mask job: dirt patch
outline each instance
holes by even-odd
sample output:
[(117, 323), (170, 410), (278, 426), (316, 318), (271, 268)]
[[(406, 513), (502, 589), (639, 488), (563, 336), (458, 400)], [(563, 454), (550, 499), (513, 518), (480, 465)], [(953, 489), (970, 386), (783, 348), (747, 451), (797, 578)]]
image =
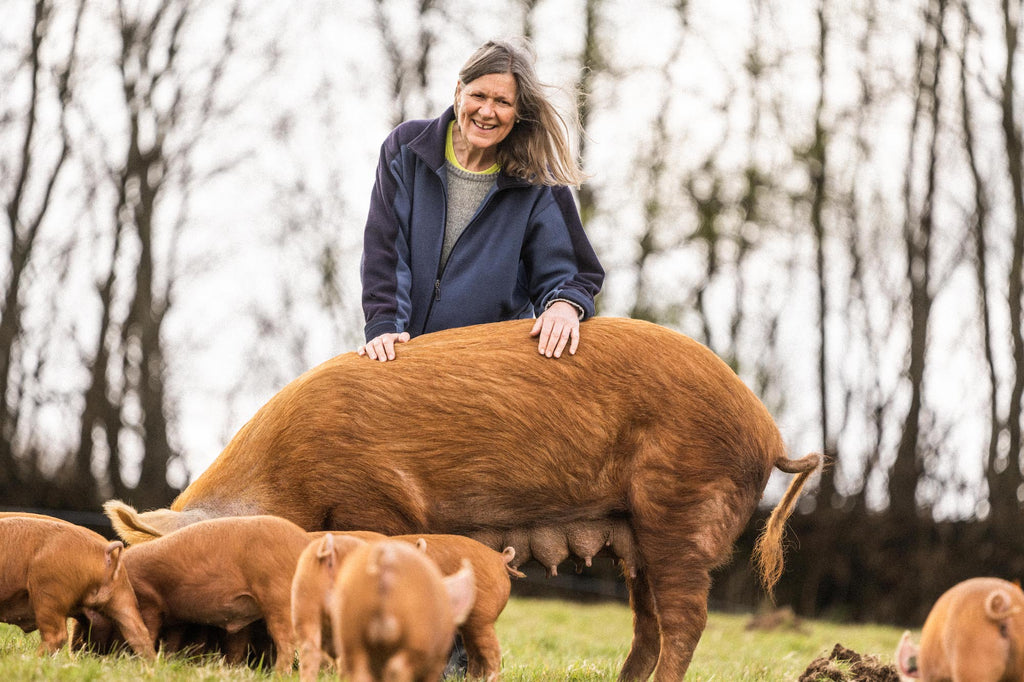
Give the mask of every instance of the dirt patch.
[(798, 682), (901, 682), (895, 666), (890, 664), (883, 664), (874, 656), (860, 654), (837, 643), (828, 658), (819, 658), (814, 660), (800, 677)]

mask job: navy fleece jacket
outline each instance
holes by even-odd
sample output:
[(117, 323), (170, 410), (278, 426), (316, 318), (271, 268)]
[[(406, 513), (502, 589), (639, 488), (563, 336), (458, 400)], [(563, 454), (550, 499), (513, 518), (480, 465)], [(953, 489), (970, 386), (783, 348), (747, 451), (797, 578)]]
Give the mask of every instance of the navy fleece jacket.
[(446, 212), (447, 177), (444, 154), (447, 125), (455, 117), (451, 106), (439, 119), (408, 121), (397, 127), (383, 143), (366, 224), (361, 269), (366, 340), (384, 333), (409, 332), (411, 336), (447, 328), (533, 316), (554, 299), (566, 299), (583, 308), (585, 318), (595, 314), (594, 298), (603, 284), (604, 272), (584, 231), (569, 188), (540, 186), (499, 173), (495, 184), (456, 243), (443, 272), (440, 267)]

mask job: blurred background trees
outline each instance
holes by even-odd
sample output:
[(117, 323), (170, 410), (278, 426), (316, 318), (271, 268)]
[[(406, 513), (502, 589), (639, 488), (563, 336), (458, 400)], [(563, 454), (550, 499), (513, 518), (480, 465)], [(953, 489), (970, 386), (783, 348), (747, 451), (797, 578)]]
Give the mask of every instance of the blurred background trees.
[[(821, 449), (832, 461), (793, 523), (798, 544), (779, 595), (805, 612), (905, 621), (953, 580), (980, 572), (1023, 578), (1021, 410), (1024, 399), (1024, 193), (1021, 0), (856, 0), (747, 0), (727, 6), (705, 0), (506, 0), (483, 7), (468, 0), (317, 0), (296, 6), (253, 0), (202, 3), (189, 0), (1, 0), (0, 195), (4, 209), (0, 252), (0, 505), (94, 510), (111, 496), (145, 508), (166, 505), (267, 398), (297, 374), (361, 341), (358, 268), (362, 229), (379, 143), (401, 119), (436, 116), (451, 101), (459, 66), (477, 45), (491, 36), (528, 35), (538, 51), (538, 68), (565, 110), (577, 112), (588, 134), (577, 142), (591, 180), (578, 195), (586, 226), (608, 272), (600, 313), (649, 319), (698, 338), (730, 363), (774, 413), (795, 456)], [(740, 555), (716, 580), (715, 597), (731, 604), (758, 599)], [(770, 503), (785, 480), (769, 488)]]

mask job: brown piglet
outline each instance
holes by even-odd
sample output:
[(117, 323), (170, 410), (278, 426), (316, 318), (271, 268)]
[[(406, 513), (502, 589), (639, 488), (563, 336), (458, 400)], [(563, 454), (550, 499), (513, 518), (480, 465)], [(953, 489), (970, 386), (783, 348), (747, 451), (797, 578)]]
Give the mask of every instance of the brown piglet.
[(501, 553), (469, 537), (447, 534), (399, 535), (394, 538), (419, 545), (429, 558), (437, 564), (443, 575), (451, 575), (459, 571), (464, 561), (468, 561), (472, 568), (476, 587), (473, 605), (465, 620), (458, 628), (464, 643), (467, 655), (467, 678), (498, 679), (501, 663), (501, 650), (494, 624), (505, 607), (511, 591), (510, 576), (524, 577), (524, 574), (510, 567), (515, 554), (510, 546)]
[(1024, 682), (1024, 593), (1019, 585), (998, 578), (982, 577), (965, 580), (946, 591), (934, 604), (923, 626), (920, 647), (913, 646), (908, 632), (904, 634), (896, 653), (901, 679), (929, 682)]
[(311, 540), (306, 532), (286, 519), (270, 516), (245, 516), (214, 519), (193, 524), (153, 541), (130, 546), (124, 556), (124, 563), (137, 594), (142, 616), (154, 639), (164, 626), (185, 623), (216, 625), (233, 635), (260, 619), (265, 620), (267, 631), (276, 649), (276, 669), (280, 672), (290, 671), (295, 656), (290, 613), (291, 584), (298, 558)]
[(124, 565), (124, 545), (119, 541), (109, 541), (91, 530), (63, 521), (38, 517), (9, 516), (0, 519), (0, 621), (16, 625), (26, 632), (39, 629), (41, 638), (39, 651), (57, 652), (68, 639), (68, 619), (92, 612), (101, 614), (114, 623), (135, 653), (150, 660), (155, 659), (155, 652), (144, 623)]
[(472, 568), (467, 560), (456, 574), (444, 578), (438, 567), (420, 550), (406, 542), (388, 539), (366, 545), (353, 550), (342, 564), (335, 583), (331, 619), (336, 652), (342, 652), (343, 670), (352, 682), (387, 680), (414, 682), (437, 682), (444, 670), (456, 626), (464, 621), (472, 606), (475, 590)]
[(333, 597), (334, 582), (341, 563), (352, 550), (366, 544), (362, 539), (344, 534), (328, 533), (317, 533), (318, 538), (312, 541), (299, 556), (291, 588), (291, 614), (293, 629), (299, 654), (299, 665), (300, 679), (304, 682), (315, 680), (326, 659), (337, 664), (340, 652), (335, 650), (330, 621), (330, 607)]
[[(465, 644), (468, 661), (467, 678), (497, 679), (500, 673), (501, 651), (494, 624), (507, 603), (511, 589), (510, 576), (523, 577), (523, 573), (510, 567), (515, 553), (510, 546), (500, 553), (466, 536), (442, 534), (410, 534), (391, 538), (416, 545), (437, 565), (443, 575), (453, 574), (461, 569), (463, 560), (468, 560), (473, 570), (476, 586), (476, 594), (473, 605), (465, 620), (458, 628)], [(318, 532), (309, 534), (319, 539), (302, 554), (293, 584), (293, 622), (300, 652), (300, 671), (306, 669), (306, 659), (313, 676), (319, 668), (322, 655), (318, 642), (329, 643), (329, 624), (316, 628), (316, 604), (325, 597), (328, 574), (332, 579), (346, 553), (353, 548), (352, 539), (373, 542), (388, 538), (382, 534), (366, 531), (342, 531), (333, 534), (331, 541), (324, 542), (328, 533)], [(327, 646), (322, 647), (329, 657), (335, 656)]]

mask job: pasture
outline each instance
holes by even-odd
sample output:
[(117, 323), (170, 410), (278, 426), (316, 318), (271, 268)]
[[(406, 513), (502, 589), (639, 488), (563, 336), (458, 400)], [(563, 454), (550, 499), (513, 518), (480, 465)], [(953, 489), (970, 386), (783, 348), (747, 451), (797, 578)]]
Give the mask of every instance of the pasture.
[[(631, 642), (631, 613), (627, 605), (615, 603), (589, 604), (513, 597), (496, 624), (503, 648), (503, 678), (504, 682), (550, 681), (581, 682), (614, 681)], [(890, 663), (902, 630), (894, 627), (846, 625), (824, 621), (801, 621), (795, 629), (792, 622), (773, 630), (747, 629), (750, 615), (712, 612), (686, 679), (693, 682), (795, 682), (814, 659), (828, 656), (837, 642), (861, 654), (877, 656), (883, 663)], [(37, 657), (38, 632), (27, 636), (13, 626), (0, 624), (0, 679), (7, 681), (35, 681), (78, 682), (88, 680), (156, 680), (165, 682), (279, 680), (298, 680), (298, 674), (275, 676), (271, 672), (229, 667), (214, 659), (194, 660), (161, 657), (153, 667), (130, 656), (101, 657), (89, 654), (71, 654), (65, 649), (55, 656)], [(333, 677), (321, 674), (322, 681)]]

